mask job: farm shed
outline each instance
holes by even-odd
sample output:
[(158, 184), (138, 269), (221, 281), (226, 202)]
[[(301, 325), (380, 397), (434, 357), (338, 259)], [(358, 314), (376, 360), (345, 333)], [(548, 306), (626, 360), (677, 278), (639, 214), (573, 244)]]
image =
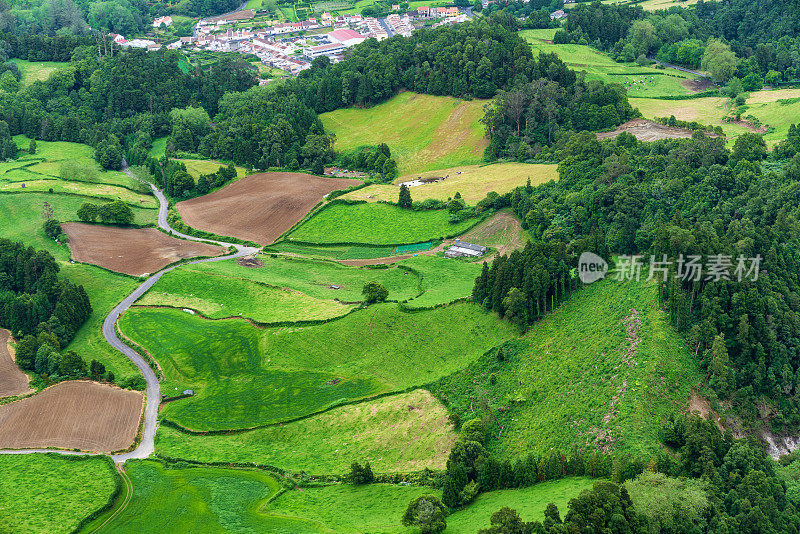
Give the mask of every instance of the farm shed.
[(445, 257), (449, 258), (462, 257), (480, 257), (485, 254), (487, 249), (485, 246), (464, 242), (457, 238), (453, 246), (450, 247), (445, 253)]

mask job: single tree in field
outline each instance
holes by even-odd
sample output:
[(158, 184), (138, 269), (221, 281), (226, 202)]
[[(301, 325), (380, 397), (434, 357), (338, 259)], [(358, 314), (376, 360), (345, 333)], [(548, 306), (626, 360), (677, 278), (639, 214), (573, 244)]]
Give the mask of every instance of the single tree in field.
[(706, 49), (701, 60), (701, 68), (710, 72), (714, 80), (726, 81), (732, 77), (735, 72), (738, 65), (739, 61), (735, 54), (727, 44), (717, 39), (710, 39), (707, 44)]
[(83, 203), (77, 211), (77, 215), (80, 220), (84, 222), (95, 222), (98, 216), (98, 206), (94, 204), (90, 203)]
[(365, 283), (362, 290), (362, 295), (364, 295), (367, 303), (372, 303), (385, 301), (388, 296), (388, 291), (381, 283), (373, 281)]
[(36, 139), (31, 139), (29, 145), (29, 151), (28, 149), (29, 154), (35, 154), (37, 149)]
[(102, 380), (105, 373), (105, 366), (101, 363), (94, 359), (90, 361), (89, 371), (90, 375), (93, 380), (98, 381)]
[(43, 228), (46, 236), (51, 239), (56, 239), (62, 232), (61, 223), (56, 219), (52, 218), (46, 220), (43, 225)]
[(402, 208), (409, 209), (412, 207), (412, 200), (410, 191), (409, 187), (404, 184), (401, 184), (399, 192), (398, 206)]
[(363, 467), (357, 462), (353, 462), (351, 465), (351, 469), (349, 477), (349, 481), (353, 484), (356, 485), (371, 484), (374, 480), (374, 476), (368, 461)]
[(402, 519), (403, 526), (415, 526), (419, 527), (422, 534), (434, 534), (444, 531), (446, 527), (445, 512), (445, 507), (436, 495), (423, 495), (411, 501)]

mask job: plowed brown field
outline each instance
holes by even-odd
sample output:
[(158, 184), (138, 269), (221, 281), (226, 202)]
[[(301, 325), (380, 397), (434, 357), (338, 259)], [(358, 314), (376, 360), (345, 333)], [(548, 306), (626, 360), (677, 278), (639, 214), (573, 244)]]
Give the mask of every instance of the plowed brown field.
[(31, 448), (46, 448), (79, 449), (88, 451), (107, 452), (123, 450), (132, 444), (136, 436), (143, 404), (143, 395), (137, 391), (124, 390), (111, 386), (88, 381), (69, 381), (57, 384), (31, 397), (0, 406), (0, 448), (12, 449)]
[(170, 237), (154, 228), (133, 229), (77, 223), (66, 223), (61, 226), (69, 237), (69, 245), (75, 260), (93, 264), (115, 271), (137, 276), (158, 271), (165, 266), (181, 259), (197, 256), (214, 256), (223, 252), (222, 247)]
[(327, 194), (338, 189), (344, 189), (362, 183), (358, 180), (312, 176), (308, 174), (275, 172), (251, 175), (210, 194), (181, 202), (175, 205), (184, 222), (189, 226), (224, 236), (232, 236), (266, 245), (271, 243), (303, 218)]
[(20, 395), (29, 392), (29, 378), (16, 364), (9, 351), (8, 343), (10, 335), (9, 330), (0, 329), (0, 397), (4, 397)]

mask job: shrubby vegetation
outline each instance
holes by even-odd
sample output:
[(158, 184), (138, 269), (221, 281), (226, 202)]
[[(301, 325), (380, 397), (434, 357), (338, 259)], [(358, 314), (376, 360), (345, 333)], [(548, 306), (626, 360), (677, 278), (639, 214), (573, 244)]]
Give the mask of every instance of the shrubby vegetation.
[(134, 215), (132, 209), (124, 202), (120, 200), (116, 200), (108, 203), (98, 205), (91, 203), (83, 203), (76, 213), (77, 217), (83, 222), (92, 223), (99, 221), (105, 224), (111, 224), (124, 226), (128, 226), (134, 221)]
[(397, 178), (398, 173), (397, 168), (397, 162), (392, 156), (390, 149), (386, 143), (381, 143), (376, 146), (363, 146), (351, 151), (339, 153), (337, 156), (336, 163), (349, 170), (357, 170), (367, 172), (379, 181), (390, 182)]

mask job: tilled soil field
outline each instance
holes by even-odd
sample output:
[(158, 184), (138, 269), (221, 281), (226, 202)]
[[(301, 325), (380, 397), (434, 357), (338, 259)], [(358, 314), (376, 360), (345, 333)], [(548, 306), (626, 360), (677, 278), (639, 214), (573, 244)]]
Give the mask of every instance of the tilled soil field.
[(133, 229), (78, 223), (66, 223), (61, 226), (69, 237), (69, 244), (74, 260), (94, 264), (115, 271), (137, 276), (156, 272), (165, 266), (181, 259), (197, 256), (214, 256), (223, 253), (222, 247), (174, 238), (154, 228)]
[(4, 397), (20, 395), (29, 392), (29, 378), (16, 364), (9, 351), (8, 342), (10, 334), (9, 330), (0, 329), (0, 397)]
[(224, 236), (232, 236), (266, 245), (271, 243), (303, 218), (327, 194), (338, 189), (345, 189), (360, 184), (358, 180), (337, 178), (319, 177), (302, 173), (289, 173), (278, 172), (251, 175), (210, 194), (177, 203), (176, 207), (184, 222), (189, 226)]
[(0, 449), (45, 448), (78, 449), (87, 451), (110, 452), (126, 449), (133, 443), (136, 436), (143, 404), (143, 395), (137, 391), (124, 390), (111, 386), (88, 381), (70, 381), (57, 384), (35, 395), (0, 407)]

